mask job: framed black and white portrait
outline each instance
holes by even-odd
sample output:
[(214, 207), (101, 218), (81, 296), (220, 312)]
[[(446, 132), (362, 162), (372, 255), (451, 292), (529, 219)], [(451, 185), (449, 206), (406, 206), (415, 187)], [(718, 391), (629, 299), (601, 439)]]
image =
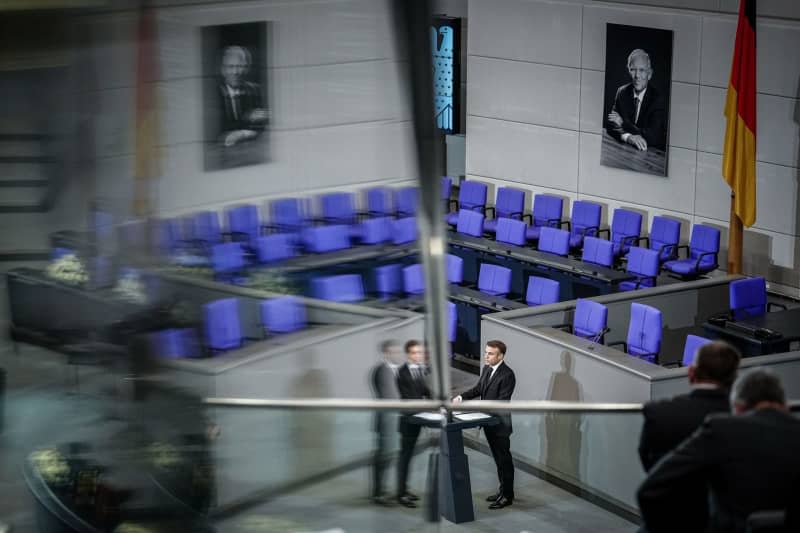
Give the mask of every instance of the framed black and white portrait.
[(268, 102), (267, 64), (268, 22), (251, 22), (236, 24), (210, 26), (202, 28), (203, 71), (204, 168), (208, 171), (262, 163), (267, 160), (268, 149), (267, 136), (270, 113)]
[(605, 81), (601, 154), (602, 165), (663, 176), (667, 176), (673, 31), (614, 24), (607, 24)]

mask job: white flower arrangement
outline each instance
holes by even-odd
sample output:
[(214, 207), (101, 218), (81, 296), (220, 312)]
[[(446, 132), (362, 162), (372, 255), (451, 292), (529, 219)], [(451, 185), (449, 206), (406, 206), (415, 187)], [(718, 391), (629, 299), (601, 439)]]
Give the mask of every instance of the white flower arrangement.
[(48, 448), (32, 452), (30, 458), (34, 466), (41, 476), (48, 484), (55, 485), (61, 484), (67, 481), (70, 469), (65, 459), (57, 449), (53, 448)]
[(116, 286), (112, 289), (115, 294), (122, 299), (138, 304), (147, 304), (147, 297), (144, 283), (136, 273), (132, 273), (123, 276), (119, 279)]
[(51, 262), (48, 266), (46, 271), (48, 276), (53, 279), (71, 285), (80, 285), (86, 283), (89, 278), (88, 274), (83, 264), (74, 253), (69, 253)]

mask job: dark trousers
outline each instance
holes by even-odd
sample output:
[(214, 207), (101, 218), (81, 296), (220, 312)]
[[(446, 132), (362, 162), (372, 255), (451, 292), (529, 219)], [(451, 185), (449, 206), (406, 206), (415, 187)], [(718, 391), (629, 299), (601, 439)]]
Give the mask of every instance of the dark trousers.
[(393, 433), (384, 428), (383, 430), (376, 432), (375, 450), (373, 460), (372, 496), (377, 497), (384, 494), (384, 474), (389, 462), (389, 452), (391, 444), (391, 438)]
[(495, 434), (489, 426), (484, 431), (496, 465), (499, 482), (499, 488), (498, 492), (510, 500), (514, 500), (514, 469), (513, 460), (510, 450), (510, 437)]
[(401, 430), (401, 448), (398, 460), (397, 483), (397, 495), (402, 497), (407, 491), (407, 482), (409, 466), (413, 455), (415, 446), (421, 430), (421, 426), (412, 424), (404, 424)]

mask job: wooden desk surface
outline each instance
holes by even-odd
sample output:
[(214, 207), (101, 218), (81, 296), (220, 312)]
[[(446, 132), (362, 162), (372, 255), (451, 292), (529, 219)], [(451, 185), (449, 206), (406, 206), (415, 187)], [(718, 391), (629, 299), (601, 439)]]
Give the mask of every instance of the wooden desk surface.
[(618, 141), (604, 131), (602, 135), (601, 156), (601, 165), (648, 173), (661, 176), (667, 176), (667, 166), (666, 151), (655, 148), (649, 148), (645, 151), (641, 151), (629, 144)]

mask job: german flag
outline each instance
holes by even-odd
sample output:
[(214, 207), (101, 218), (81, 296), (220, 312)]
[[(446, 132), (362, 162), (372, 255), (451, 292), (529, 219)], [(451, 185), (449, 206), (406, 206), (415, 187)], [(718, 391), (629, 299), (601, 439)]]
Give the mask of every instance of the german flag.
[(756, 0), (740, 0), (740, 6), (732, 66), (724, 113), (727, 121), (723, 154), (722, 175), (734, 193), (734, 211), (745, 226), (752, 226), (756, 219), (756, 25)]

